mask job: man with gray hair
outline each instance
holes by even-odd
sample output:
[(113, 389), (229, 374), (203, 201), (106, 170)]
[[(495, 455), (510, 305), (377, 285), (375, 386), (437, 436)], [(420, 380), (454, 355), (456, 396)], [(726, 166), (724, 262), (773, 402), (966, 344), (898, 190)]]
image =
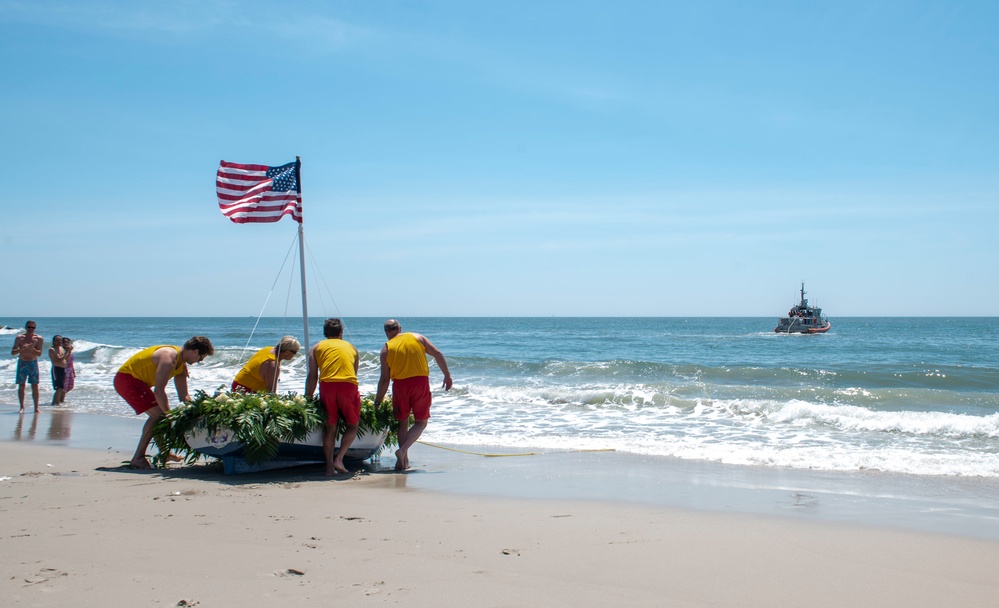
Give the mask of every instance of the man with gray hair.
[[(395, 467), (396, 471), (404, 471), (409, 468), (408, 450), (418, 439), (428, 424), (432, 399), (429, 382), (429, 370), (426, 355), (432, 356), (444, 375), (443, 388), (451, 390), (452, 380), (444, 355), (423, 335), (412, 332), (402, 332), (400, 323), (393, 318), (384, 323), (384, 330), (388, 340), (380, 352), (381, 372), (374, 405), (379, 406), (387, 391), (392, 379), (392, 402), (394, 414), (400, 425), (398, 430), (399, 448), (396, 452), (397, 461)], [(409, 420), (411, 413), (416, 422), (409, 428)]]

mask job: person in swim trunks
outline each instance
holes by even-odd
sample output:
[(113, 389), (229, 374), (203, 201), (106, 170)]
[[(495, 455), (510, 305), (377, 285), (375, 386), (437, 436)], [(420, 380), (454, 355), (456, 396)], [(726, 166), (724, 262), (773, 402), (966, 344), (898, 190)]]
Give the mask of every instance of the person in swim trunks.
[(188, 373), (187, 365), (202, 361), (207, 356), (214, 354), (212, 343), (205, 336), (194, 336), (181, 347), (167, 345), (153, 346), (136, 353), (123, 364), (114, 378), (114, 388), (137, 414), (144, 414), (148, 416), (130, 465), (136, 468), (149, 469), (151, 465), (146, 458), (146, 451), (153, 435), (153, 428), (160, 417), (170, 409), (165, 387), (172, 377), (181, 403), (190, 400), (187, 383)]
[[(309, 368), (305, 391), (306, 396), (313, 397), (318, 383), (320, 399), (327, 413), (327, 420), (323, 437), (323, 447), (326, 464), (325, 476), (332, 476), (334, 472), (347, 473), (343, 460), (349, 448), (356, 437), (360, 415), (361, 400), (358, 389), (357, 374), (359, 363), (358, 351), (353, 345), (342, 339), (343, 327), (341, 319), (331, 318), (325, 321), (323, 331), (326, 339), (315, 345), (309, 353)], [(337, 426), (341, 415), (345, 421), (346, 427), (340, 442), (340, 448), (334, 453)]]
[(262, 348), (253, 355), (236, 375), (230, 388), (233, 392), (240, 390), (247, 393), (268, 392), (275, 392), (280, 373), (280, 366), (278, 361), (287, 361), (294, 357), (301, 348), (299, 341), (292, 336), (283, 336), (276, 346)]
[(63, 400), (65, 392), (65, 382), (66, 368), (68, 353), (63, 346), (63, 338), (59, 335), (55, 335), (52, 340), (52, 345), (49, 350), (49, 356), (51, 363), (51, 373), (54, 393), (51, 405), (55, 406), (60, 404)]
[[(388, 341), (380, 351), (381, 373), (374, 405), (379, 406), (387, 391), (390, 379), (392, 380), (392, 401), (394, 413), (400, 424), (398, 432), (399, 448), (396, 452), (397, 461), (395, 467), (396, 471), (404, 471), (409, 468), (408, 450), (418, 439), (428, 424), (432, 399), (429, 384), (429, 369), (425, 355), (430, 354), (444, 374), (442, 386), (446, 391), (452, 389), (452, 380), (444, 355), (423, 335), (413, 332), (401, 332), (401, 324), (393, 318), (384, 323), (384, 330)], [(409, 428), (410, 413), (416, 422)]]
[(25, 325), (25, 333), (16, 337), (10, 354), (18, 356), (16, 375), (16, 384), (18, 385), (19, 413), (24, 414), (24, 405), (26, 384), (30, 384), (31, 388), (35, 414), (39, 412), (39, 378), (38, 357), (42, 356), (43, 338), (35, 333), (37, 325), (34, 321), (28, 320)]

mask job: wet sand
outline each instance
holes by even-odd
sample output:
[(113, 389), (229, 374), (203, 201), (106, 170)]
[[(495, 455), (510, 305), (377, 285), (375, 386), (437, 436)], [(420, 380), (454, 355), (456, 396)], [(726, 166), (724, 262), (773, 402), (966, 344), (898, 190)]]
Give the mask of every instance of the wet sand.
[(258, 605), (351, 601), (377, 604), (519, 606), (672, 606), (877, 605), (882, 606), (999, 605), (994, 565), (999, 557), (998, 483), (985, 479), (946, 479), (723, 466), (607, 452), (529, 452), (477, 447), (418, 445), (411, 452), (413, 471), (394, 474), (392, 455), (334, 479), (323, 478), (321, 465), (228, 476), (214, 463), (142, 473), (125, 468), (143, 418), (110, 417), (54, 408), (18, 416), (13, 406), (0, 407), (0, 511), (3, 521), (2, 594), (12, 606)]
[[(769, 467), (745, 467), (612, 452), (527, 451), (477, 446), (434, 445), (432, 425), (425, 436), (428, 442), (415, 446), (411, 452), (412, 467), (403, 481), (411, 489), (484, 497), (623, 503), (692, 510), (771, 516), (818, 523), (838, 522), (952, 534), (999, 541), (999, 479), (896, 475), (871, 472), (808, 471)], [(14, 406), (0, 406), (0, 440), (101, 451), (107, 454), (101, 466), (116, 466), (129, 458), (145, 418), (108, 416), (73, 412), (66, 408), (43, 408), (41, 414), (18, 416)], [(388, 450), (377, 464), (363, 466), (363, 474), (390, 473), (395, 459)], [(281, 470), (269, 474), (276, 481), (291, 475), (315, 473), (315, 467), (300, 470)]]

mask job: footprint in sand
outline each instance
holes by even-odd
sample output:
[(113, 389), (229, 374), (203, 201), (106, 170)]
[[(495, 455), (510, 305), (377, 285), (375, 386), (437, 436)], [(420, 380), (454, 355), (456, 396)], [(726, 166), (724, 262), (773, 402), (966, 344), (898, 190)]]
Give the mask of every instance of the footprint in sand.
[(47, 582), (53, 579), (65, 576), (68, 576), (68, 573), (57, 569), (49, 568), (42, 568), (37, 575), (27, 577), (24, 579), (26, 584), (23, 586), (29, 586)]

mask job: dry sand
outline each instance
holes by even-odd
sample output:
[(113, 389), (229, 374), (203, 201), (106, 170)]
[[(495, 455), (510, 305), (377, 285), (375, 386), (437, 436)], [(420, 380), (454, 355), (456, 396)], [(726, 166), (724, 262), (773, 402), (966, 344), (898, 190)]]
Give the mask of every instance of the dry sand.
[(999, 606), (999, 542), (919, 532), (728, 513), (699, 512), (629, 504), (461, 496), (407, 488), (407, 475), (380, 473), (324, 479), (318, 467), (246, 476), (223, 476), (217, 467), (197, 466), (147, 473), (114, 468), (128, 452), (81, 450), (34, 443), (0, 442), (0, 505), (3, 583), (0, 592), (6, 606), (263, 606), (403, 604), (413, 606), (873, 606), (886, 607)]

